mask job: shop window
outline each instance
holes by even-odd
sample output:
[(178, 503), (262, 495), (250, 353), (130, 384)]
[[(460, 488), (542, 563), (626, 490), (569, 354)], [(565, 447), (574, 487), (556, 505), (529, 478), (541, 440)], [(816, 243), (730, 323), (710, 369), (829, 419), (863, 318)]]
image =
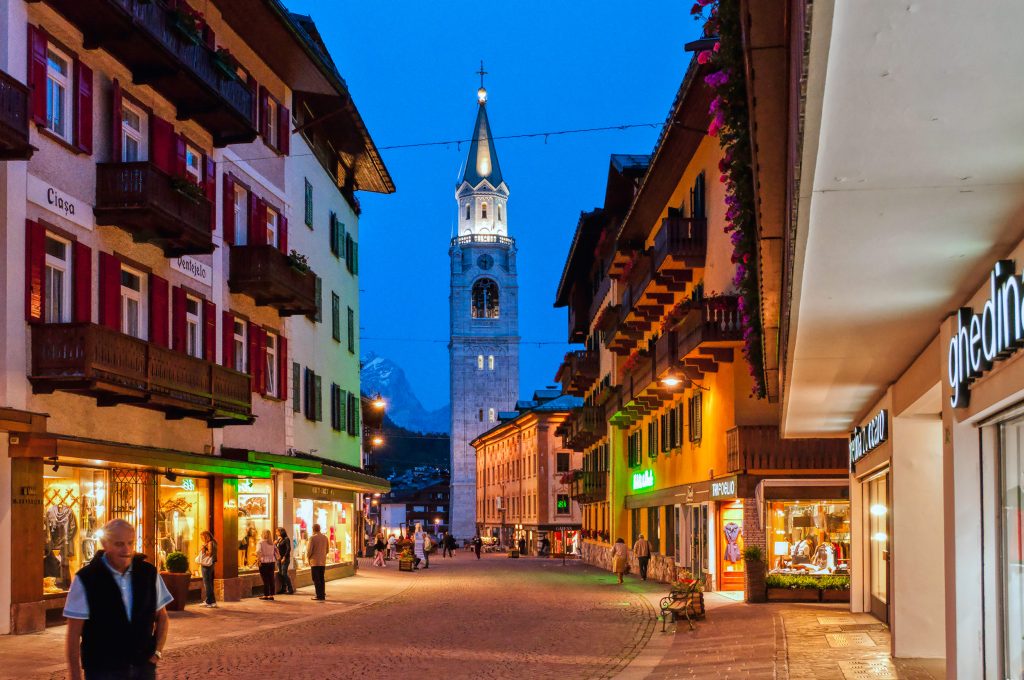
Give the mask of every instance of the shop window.
[(141, 339), (146, 339), (145, 332), (147, 319), (144, 301), (146, 297), (146, 283), (147, 277), (141, 272), (122, 265), (120, 290), (121, 298), (121, 312), (122, 316), (121, 331), (127, 335)]
[(1003, 646), (1003, 678), (1024, 678), (1024, 581), (1024, 533), (1022, 527), (1024, 504), (1024, 492), (1021, 485), (1024, 478), (1024, 441), (1022, 429), (1023, 421), (1017, 420), (1000, 424), (1000, 490), (1001, 512), (998, 519), (1001, 536), (1001, 607)]
[(188, 556), (188, 561), (192, 574), (197, 577), (201, 575), (200, 567), (195, 561), (201, 546), (200, 532), (209, 530), (209, 498), (210, 488), (208, 479), (178, 476), (171, 480), (164, 476), (159, 476), (156, 521), (157, 558), (159, 567), (165, 570), (165, 559), (171, 552), (179, 551)]
[(202, 304), (200, 300), (192, 296), (187, 296), (185, 307), (186, 333), (186, 352), (189, 356), (200, 358), (203, 356), (202, 347), (202, 316), (201, 312)]
[(71, 321), (71, 243), (48, 232), (45, 238), (45, 323), (66, 323)]
[(272, 521), (273, 480), (244, 478), (238, 481), (238, 506), (239, 570), (258, 569), (258, 561), (256, 549), (264, 530), (271, 530), (276, 542), (276, 529)]
[(630, 511), (630, 528), (631, 534), (630, 547), (638, 540), (639, 535), (641, 532), (640, 519), (641, 511), (639, 508), (635, 508)]
[(129, 102), (122, 100), (122, 116), (121, 143), (122, 161), (127, 163), (147, 160), (148, 124), (147, 116), (142, 109)]
[(718, 515), (718, 529), (719, 555), (721, 560), (719, 590), (734, 591), (743, 590), (745, 586), (744, 577), (744, 563), (742, 557), (742, 551), (744, 546), (743, 529), (743, 504), (741, 500), (722, 505)]
[(849, 574), (851, 541), (850, 524), (850, 506), (848, 501), (824, 500), (801, 500), (797, 501), (772, 501), (767, 503), (767, 540), (771, 573), (829, 574)]
[(45, 549), (43, 559), (43, 593), (48, 594), (67, 592), (74, 574), (91, 560), (100, 546), (101, 529), (109, 519), (108, 479), (106, 471), (78, 468), (62, 465), (54, 472), (47, 463), (43, 477), (43, 517), (45, 529)]
[(307, 542), (312, 533), (312, 524), (319, 524), (321, 531), (328, 539), (327, 565), (353, 562), (353, 504), (334, 501), (297, 498), (294, 501), (294, 522), (292, 526), (293, 557), (299, 569), (309, 568), (305, 556)]
[(68, 56), (51, 45), (47, 49), (46, 92), (46, 127), (60, 138), (70, 142), (72, 136), (71, 123), (71, 60)]

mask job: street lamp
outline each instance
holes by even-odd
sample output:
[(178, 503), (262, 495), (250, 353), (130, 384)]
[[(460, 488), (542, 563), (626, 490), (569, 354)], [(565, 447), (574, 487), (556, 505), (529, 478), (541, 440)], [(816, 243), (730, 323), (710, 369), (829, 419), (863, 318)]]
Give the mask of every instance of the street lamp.
[(386, 406), (386, 402), (382, 396), (378, 392), (373, 399), (371, 404), (375, 409), (379, 410), (383, 410)]
[(375, 448), (384, 445), (384, 439), (381, 434), (376, 434), (371, 438), (371, 443)]

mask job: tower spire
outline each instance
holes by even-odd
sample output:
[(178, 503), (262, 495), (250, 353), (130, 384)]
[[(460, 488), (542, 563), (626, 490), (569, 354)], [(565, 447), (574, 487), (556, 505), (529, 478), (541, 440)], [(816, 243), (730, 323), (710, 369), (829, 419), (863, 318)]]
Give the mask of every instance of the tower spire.
[(477, 73), (480, 77), (481, 86), (477, 92), (479, 108), (470, 145), (469, 152), (462, 181), (469, 183), (471, 187), (476, 188), (482, 181), (486, 180), (496, 189), (502, 182), (502, 177), (495, 147), (490, 128), (486, 110), (487, 92), (483, 85), (485, 75), (489, 74), (484, 69), (482, 60)]

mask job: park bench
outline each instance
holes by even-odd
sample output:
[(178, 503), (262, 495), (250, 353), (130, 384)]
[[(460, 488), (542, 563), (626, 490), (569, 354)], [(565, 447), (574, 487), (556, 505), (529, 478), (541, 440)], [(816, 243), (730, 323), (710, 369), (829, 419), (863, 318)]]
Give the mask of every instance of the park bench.
[(661, 599), (660, 606), (662, 625), (662, 632), (665, 632), (666, 619), (671, 615), (674, 624), (680, 615), (685, 616), (690, 630), (694, 630), (693, 619), (704, 619), (705, 611), (702, 591), (697, 581), (679, 581), (674, 584), (668, 596)]

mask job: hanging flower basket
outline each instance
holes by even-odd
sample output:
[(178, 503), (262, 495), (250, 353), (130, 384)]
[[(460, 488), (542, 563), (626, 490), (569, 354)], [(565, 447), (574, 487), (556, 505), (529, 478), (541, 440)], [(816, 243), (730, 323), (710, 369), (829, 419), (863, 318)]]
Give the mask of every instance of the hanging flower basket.
[(239, 63), (227, 48), (218, 48), (214, 54), (213, 62), (216, 68), (218, 68), (226, 78), (236, 80), (239, 78), (238, 73)]

